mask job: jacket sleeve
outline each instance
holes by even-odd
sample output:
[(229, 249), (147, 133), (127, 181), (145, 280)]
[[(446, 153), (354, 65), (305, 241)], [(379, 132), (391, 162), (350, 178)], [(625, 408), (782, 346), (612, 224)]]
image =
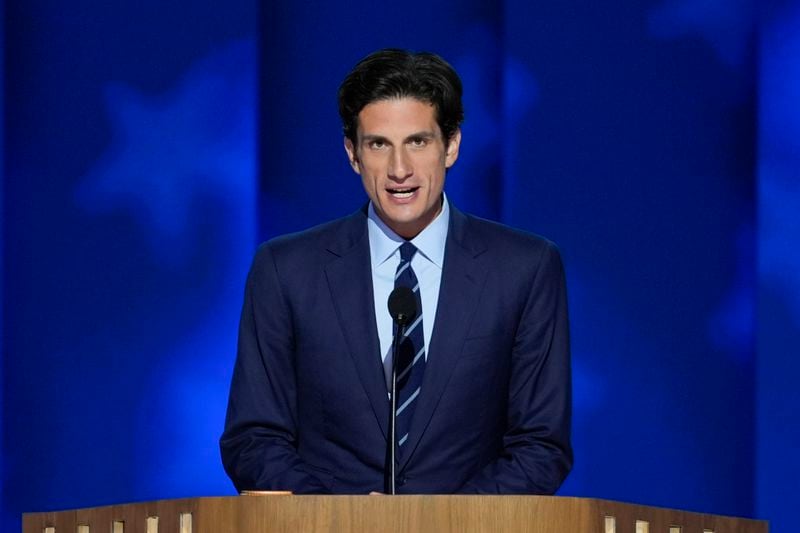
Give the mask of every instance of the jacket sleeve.
[(295, 493), (329, 493), (329, 489), (300, 458), (297, 452), (296, 386), (294, 356), (294, 339), (291, 312), (282, 291), (274, 258), (267, 242), (259, 249), (248, 276), (240, 324), (237, 356), (232, 379), (224, 431), (219, 442), (224, 468), (238, 490), (289, 490)]
[(570, 440), (571, 418), (571, 380), (569, 334), (565, 277), (559, 253), (554, 244), (548, 243), (543, 250), (514, 339), (508, 395), (507, 426), (498, 458), (487, 465), (460, 488), (460, 493), (505, 494), (553, 494), (559, 487), (571, 468), (573, 459)]

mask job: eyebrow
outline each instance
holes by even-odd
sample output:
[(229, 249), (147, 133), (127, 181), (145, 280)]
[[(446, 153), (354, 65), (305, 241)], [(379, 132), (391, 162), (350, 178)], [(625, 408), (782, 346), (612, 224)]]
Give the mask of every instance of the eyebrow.
[[(418, 132), (413, 133), (407, 136), (404, 140), (405, 141), (418, 138), (431, 139), (435, 139), (437, 136), (435, 132), (427, 130), (423, 130)], [(376, 141), (381, 141), (386, 143), (391, 144), (388, 138), (384, 136), (375, 134), (366, 134), (362, 136), (361, 141), (362, 143), (366, 143)]]

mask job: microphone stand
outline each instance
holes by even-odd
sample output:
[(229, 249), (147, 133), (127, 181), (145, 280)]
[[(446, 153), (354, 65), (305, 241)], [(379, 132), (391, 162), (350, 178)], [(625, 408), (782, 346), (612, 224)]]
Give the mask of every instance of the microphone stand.
[(398, 326), (398, 330), (393, 341), (393, 348), (392, 359), (390, 411), (389, 452), (390, 471), (389, 488), (389, 494), (396, 495), (396, 460), (397, 440), (396, 436), (397, 380), (397, 361), (399, 354), (400, 342), (405, 336), (405, 331), (406, 321), (402, 315), (397, 320)]
[(388, 305), (389, 314), (397, 328), (392, 345), (391, 378), (390, 389), (390, 421), (389, 436), (387, 446), (387, 454), (388, 468), (384, 475), (385, 494), (396, 495), (396, 458), (398, 450), (396, 421), (397, 401), (397, 370), (401, 344), (406, 334), (406, 327), (408, 323), (417, 313), (417, 303), (412, 288), (401, 286), (395, 288), (389, 296)]

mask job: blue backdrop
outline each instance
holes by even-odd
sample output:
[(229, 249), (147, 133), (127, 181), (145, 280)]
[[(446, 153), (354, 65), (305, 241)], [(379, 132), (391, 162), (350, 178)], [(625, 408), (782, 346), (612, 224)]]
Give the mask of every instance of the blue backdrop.
[(244, 277), (258, 241), (349, 213), (366, 200), (345, 160), (335, 98), (338, 83), (355, 61), (379, 46), (437, 50), (452, 62), (464, 79), (466, 116), (460, 160), (448, 176), (446, 191), (460, 208), (550, 237), (560, 245), (568, 273), (573, 337), (576, 466), (560, 493), (773, 519), (772, 532), (789, 532), (789, 502), (800, 499), (798, 352), (800, 345), (800, 82), (800, 1), (773, 1), (757, 14), (754, 1), (624, 0), (609, 4), (432, 0), (423, 6), (271, 2), (156, 2), (104, 6), (85, 0), (62, 4), (7, 0), (4, 7), (4, 125), (2, 211), (2, 351), (0, 531), (17, 531), (21, 512), (170, 497), (234, 493), (220, 466), (216, 442), (222, 427)]
[(758, 102), (759, 115), (758, 164), (758, 269), (759, 273), (758, 338), (756, 385), (757, 426), (756, 481), (756, 510), (772, 519), (775, 533), (797, 529), (795, 509), (800, 497), (800, 396), (800, 303), (800, 59), (800, 1), (779, 2), (762, 13), (759, 70), (760, 86)]

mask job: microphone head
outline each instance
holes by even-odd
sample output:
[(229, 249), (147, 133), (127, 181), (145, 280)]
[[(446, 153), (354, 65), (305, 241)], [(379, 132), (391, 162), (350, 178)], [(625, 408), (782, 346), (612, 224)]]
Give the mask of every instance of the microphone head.
[(390, 295), (388, 301), (388, 306), (389, 312), (394, 322), (400, 325), (406, 325), (417, 313), (417, 305), (416, 298), (412, 289), (402, 286), (394, 289)]

